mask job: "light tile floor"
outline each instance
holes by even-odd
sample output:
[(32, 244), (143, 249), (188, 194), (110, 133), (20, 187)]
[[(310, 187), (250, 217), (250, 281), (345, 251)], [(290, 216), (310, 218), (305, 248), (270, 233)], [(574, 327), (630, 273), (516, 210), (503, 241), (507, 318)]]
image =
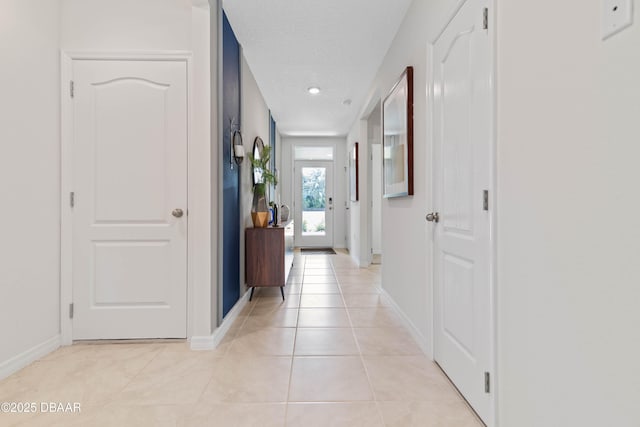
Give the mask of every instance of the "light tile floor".
[(0, 414), (0, 426), (202, 426), (239, 427), (247, 426), (356, 427), (394, 426), (403, 427), (478, 427), (480, 423), (435, 364), (426, 358), (379, 291), (380, 265), (363, 270), (355, 267), (347, 254), (297, 256), (286, 290), (287, 300), (283, 303), (278, 289), (257, 289), (253, 301), (246, 306), (219, 347), (213, 351), (191, 352), (186, 343), (100, 344), (80, 344), (60, 349), (0, 383), (0, 402), (71, 402), (81, 402), (80, 414)]

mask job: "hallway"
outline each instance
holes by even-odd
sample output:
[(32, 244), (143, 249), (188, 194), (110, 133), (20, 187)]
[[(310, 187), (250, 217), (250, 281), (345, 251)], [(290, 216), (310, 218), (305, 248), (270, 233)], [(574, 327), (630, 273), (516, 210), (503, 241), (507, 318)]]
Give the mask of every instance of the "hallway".
[(380, 280), (379, 265), (363, 270), (354, 266), (347, 254), (298, 256), (286, 290), (287, 300), (282, 304), (279, 289), (257, 289), (253, 301), (248, 303), (219, 347), (213, 351), (192, 352), (186, 343), (110, 344), (81, 344), (62, 348), (0, 383), (0, 402), (80, 402), (80, 414), (0, 414), (0, 426), (30, 426), (77, 425), (108, 426), (339, 426), (466, 427), (481, 425), (437, 367), (423, 355), (376, 287)]

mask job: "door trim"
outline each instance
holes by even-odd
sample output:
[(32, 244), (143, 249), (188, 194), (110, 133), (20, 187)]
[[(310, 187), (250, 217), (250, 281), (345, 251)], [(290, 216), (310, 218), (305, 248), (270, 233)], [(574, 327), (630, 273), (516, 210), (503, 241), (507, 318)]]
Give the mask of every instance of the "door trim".
[[(339, 139), (342, 137), (293, 137), (289, 145), (289, 162), (291, 173), (291, 182), (289, 194), (291, 206), (293, 206), (293, 210), (290, 216), (290, 220), (295, 214), (295, 197), (296, 193), (295, 186), (295, 166), (296, 162), (295, 155), (295, 150), (296, 146), (313, 146), (332, 147), (333, 153), (333, 160), (329, 161), (325, 159), (325, 162), (331, 162), (334, 170), (333, 183), (334, 200), (335, 202), (336, 182), (336, 176), (338, 165), (338, 145), (334, 142), (327, 142), (323, 139)], [(345, 238), (345, 247), (348, 247), (349, 243), (348, 235), (338, 237), (335, 233), (336, 227), (335, 225), (336, 221), (336, 205), (334, 202), (334, 216), (333, 245), (335, 246), (340, 239)], [(344, 216), (342, 220), (346, 222), (347, 211), (345, 210)], [(348, 189), (345, 198), (347, 204), (349, 204), (348, 197)], [(294, 246), (299, 247), (299, 242), (294, 240)], [(349, 226), (345, 223), (345, 233)], [(283, 151), (286, 144), (282, 143)], [(348, 180), (343, 183), (348, 186)], [(315, 142), (314, 138), (319, 139)], [(283, 158), (283, 166), (284, 164), (284, 156)], [(346, 153), (341, 153), (345, 155)]]
[(131, 51), (127, 52), (109, 51), (69, 51), (61, 50), (61, 84), (60, 88), (61, 110), (61, 154), (60, 161), (61, 187), (60, 200), (61, 218), (60, 291), (60, 319), (61, 345), (71, 345), (73, 341), (73, 324), (69, 314), (69, 307), (73, 300), (73, 216), (68, 197), (73, 188), (73, 103), (69, 93), (73, 72), (73, 60), (111, 60), (164, 61), (185, 62), (187, 67), (187, 227), (187, 339), (193, 335), (194, 300), (193, 302), (194, 284), (193, 245), (198, 234), (205, 231), (196, 229), (194, 221), (189, 221), (189, 213), (194, 211), (195, 193), (195, 185), (198, 179), (191, 166), (198, 157), (192, 142), (193, 79), (192, 54), (187, 51)]
[[(485, 420), (488, 427), (499, 427), (498, 371), (497, 356), (498, 335), (497, 326), (498, 315), (497, 308), (497, 219), (498, 212), (497, 193), (497, 82), (496, 77), (497, 63), (497, 23), (496, 0), (487, 0), (489, 11), (489, 22), (488, 35), (489, 39), (490, 83), (491, 104), (490, 113), (490, 160), (489, 167), (490, 175), (489, 202), (490, 230), (489, 234), (490, 248), (489, 253), (490, 327), (491, 393), (489, 397), (492, 407), (489, 420)], [(434, 211), (434, 195), (435, 161), (433, 157), (435, 138), (432, 125), (434, 120), (433, 114), (434, 106), (433, 88), (434, 84), (434, 46), (468, 0), (459, 0), (434, 38), (427, 43), (427, 59), (428, 63), (426, 75), (427, 87), (426, 91), (428, 111), (426, 119), (429, 131), (427, 132), (428, 148), (425, 161), (431, 168), (431, 173), (426, 175), (426, 188), (430, 188), (429, 206), (428, 212)], [(431, 310), (432, 315), (429, 328), (433, 343), (435, 335), (435, 311), (434, 292), (436, 280), (433, 267), (434, 263), (434, 234), (432, 224), (425, 222), (425, 232), (429, 246), (430, 255), (428, 268), (431, 285), (427, 293), (427, 305)], [(435, 343), (430, 346), (429, 357), (435, 361)]]
[[(301, 220), (299, 225), (295, 227), (294, 244), (296, 247), (303, 248), (326, 247), (334, 247), (335, 243), (335, 213), (336, 209), (335, 196), (335, 147), (334, 150), (334, 160), (294, 160), (293, 177), (294, 209), (293, 216), (294, 222), (297, 217), (297, 209), (303, 209), (294, 202), (297, 201), (297, 169), (300, 163), (306, 163), (315, 164), (321, 167), (331, 167), (331, 194), (334, 201), (331, 216), (331, 233), (324, 234), (330, 238), (330, 245), (303, 245), (301, 241), (305, 238), (302, 235), (302, 219)], [(327, 215), (327, 210), (325, 207), (325, 215)], [(302, 211), (300, 211), (300, 216), (302, 217)]]

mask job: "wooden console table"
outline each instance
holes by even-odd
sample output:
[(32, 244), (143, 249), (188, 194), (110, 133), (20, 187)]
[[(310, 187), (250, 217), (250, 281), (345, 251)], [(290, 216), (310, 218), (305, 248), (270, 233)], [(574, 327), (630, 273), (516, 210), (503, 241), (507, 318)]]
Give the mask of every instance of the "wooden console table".
[(284, 289), (293, 261), (293, 239), (294, 233), (293, 220), (278, 227), (256, 228), (246, 228), (245, 233), (245, 273), (247, 286), (251, 287), (250, 302), (256, 287), (279, 287), (284, 301)]

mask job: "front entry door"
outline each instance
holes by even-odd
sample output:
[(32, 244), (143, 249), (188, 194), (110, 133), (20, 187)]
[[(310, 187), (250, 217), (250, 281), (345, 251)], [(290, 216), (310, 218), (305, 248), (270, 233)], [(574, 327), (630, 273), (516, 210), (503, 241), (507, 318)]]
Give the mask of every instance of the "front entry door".
[(486, 424), (491, 424), (492, 414), (491, 348), (490, 237), (490, 214), (488, 194), (491, 184), (491, 74), (490, 37), (483, 24), (487, 0), (467, 0), (434, 45), (433, 55), (434, 101), (434, 189), (435, 205), (438, 215), (430, 218), (434, 223), (434, 291), (435, 359)]
[(73, 213), (73, 339), (186, 338), (187, 302), (187, 69), (185, 61), (162, 61), (74, 60), (73, 65), (74, 96), (73, 101), (73, 179), (74, 202)]
[(333, 163), (324, 161), (296, 161), (295, 168), (295, 245), (301, 247), (333, 247), (333, 210), (334, 206), (333, 191)]

